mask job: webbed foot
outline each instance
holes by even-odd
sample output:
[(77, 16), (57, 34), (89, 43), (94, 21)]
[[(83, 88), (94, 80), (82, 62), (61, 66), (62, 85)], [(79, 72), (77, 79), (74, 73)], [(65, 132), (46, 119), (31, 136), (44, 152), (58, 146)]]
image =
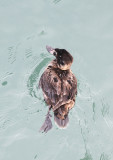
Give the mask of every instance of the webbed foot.
[(43, 124), (39, 131), (42, 132), (43, 132), (47, 133), (52, 127), (52, 123), (50, 117), (52, 117), (49, 112), (46, 116), (45, 122)]

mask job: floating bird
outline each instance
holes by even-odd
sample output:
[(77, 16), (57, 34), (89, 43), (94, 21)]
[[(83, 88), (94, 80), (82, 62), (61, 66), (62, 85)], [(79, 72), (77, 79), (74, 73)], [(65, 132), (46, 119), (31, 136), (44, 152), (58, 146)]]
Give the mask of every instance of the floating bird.
[(73, 62), (73, 58), (71, 54), (67, 51), (64, 49), (57, 49), (59, 48), (53, 49), (52, 47), (48, 46), (46, 46), (47, 51), (53, 55), (55, 56), (55, 58), (47, 67), (41, 77), (39, 83), (39, 88), (42, 88), (43, 93), (45, 102), (49, 107), (48, 114), (47, 112), (46, 118), (44, 123), (40, 129), (40, 131), (44, 132), (48, 132), (52, 127), (51, 117), (50, 110), (52, 109), (54, 113), (54, 120), (57, 125), (61, 128), (65, 128), (67, 125), (69, 121), (69, 117), (68, 116), (70, 109), (72, 109), (74, 106), (77, 93), (77, 80), (76, 78), (70, 69)]

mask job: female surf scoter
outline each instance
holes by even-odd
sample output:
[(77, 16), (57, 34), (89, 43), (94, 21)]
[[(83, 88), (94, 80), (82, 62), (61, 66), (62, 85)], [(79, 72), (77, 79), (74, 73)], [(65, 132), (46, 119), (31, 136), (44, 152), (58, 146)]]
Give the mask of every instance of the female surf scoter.
[(55, 58), (48, 66), (42, 75), (39, 82), (39, 87), (43, 88), (42, 89), (45, 101), (49, 107), (48, 114), (47, 112), (46, 118), (44, 123), (40, 129), (40, 131), (46, 132), (52, 128), (52, 123), (50, 117), (51, 117), (50, 112), (51, 108), (53, 110), (54, 114), (54, 120), (59, 127), (61, 128), (65, 128), (67, 125), (69, 121), (68, 114), (70, 109), (72, 109), (75, 103), (75, 99), (77, 94), (77, 80), (70, 68), (73, 62), (73, 58), (69, 52), (64, 49), (57, 49), (59, 48), (53, 49), (52, 47), (48, 46), (46, 46), (47, 51), (55, 56)]

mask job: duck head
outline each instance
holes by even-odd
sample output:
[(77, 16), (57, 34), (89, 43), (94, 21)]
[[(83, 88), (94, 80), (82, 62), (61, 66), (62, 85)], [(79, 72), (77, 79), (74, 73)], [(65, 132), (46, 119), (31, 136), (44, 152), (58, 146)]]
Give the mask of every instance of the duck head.
[(56, 57), (57, 67), (61, 69), (62, 70), (66, 70), (70, 69), (71, 66), (73, 62), (73, 58), (69, 52), (64, 49), (57, 49), (59, 48), (53, 49), (52, 47), (48, 46), (46, 46), (47, 51)]

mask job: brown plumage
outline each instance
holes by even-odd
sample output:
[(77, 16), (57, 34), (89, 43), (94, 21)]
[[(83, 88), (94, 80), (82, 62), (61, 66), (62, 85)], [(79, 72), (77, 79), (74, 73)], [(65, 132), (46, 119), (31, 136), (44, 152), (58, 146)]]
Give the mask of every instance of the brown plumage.
[(50, 119), (50, 115), (49, 113), (50, 109), (52, 109), (54, 113), (54, 119), (57, 125), (61, 128), (65, 128), (67, 125), (69, 120), (68, 115), (70, 109), (72, 109), (75, 103), (75, 99), (77, 94), (77, 80), (76, 78), (70, 69), (71, 65), (73, 61), (73, 58), (70, 53), (63, 49), (54, 49), (48, 46), (46, 47), (48, 51), (48, 52), (52, 53), (56, 58), (50, 63), (42, 75), (39, 82), (39, 87), (41, 87), (43, 92), (45, 101), (49, 107), (49, 109), (45, 122), (41, 128), (41, 131), (47, 132), (48, 130), (52, 128), (52, 124)]

